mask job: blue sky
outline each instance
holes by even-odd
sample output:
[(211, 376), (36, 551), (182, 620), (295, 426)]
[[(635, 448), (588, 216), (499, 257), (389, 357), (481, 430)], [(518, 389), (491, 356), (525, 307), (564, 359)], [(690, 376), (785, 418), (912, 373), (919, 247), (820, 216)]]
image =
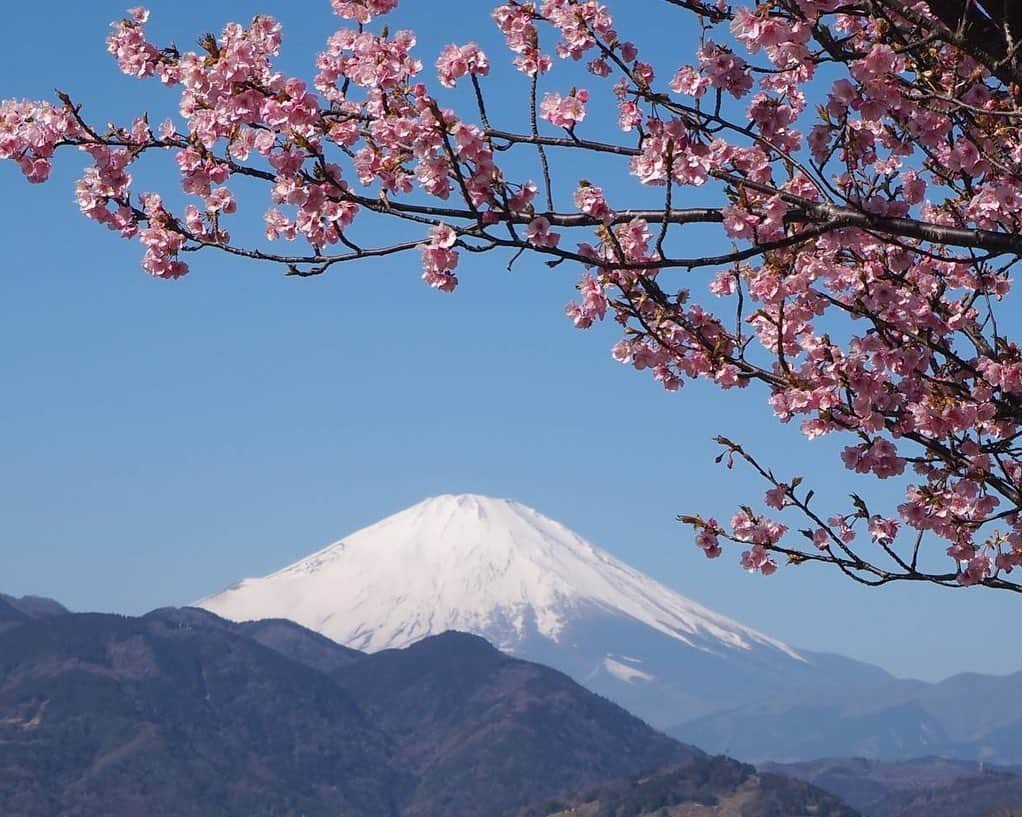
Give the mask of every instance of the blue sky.
[[(762, 495), (751, 475), (714, 466), (712, 436), (721, 432), (745, 443), (780, 473), (814, 476), (820, 494), (837, 498), (860, 486), (836, 466), (830, 442), (810, 444), (772, 420), (761, 391), (729, 396), (696, 385), (670, 396), (645, 376), (612, 362), (613, 326), (580, 333), (562, 316), (577, 274), (524, 259), (508, 273), (504, 257), (465, 258), (458, 293), (446, 297), (421, 285), (416, 256), (336, 269), (320, 280), (285, 280), (276, 269), (213, 256), (193, 258), (193, 274), (178, 283), (150, 280), (140, 268), (138, 247), (79, 217), (71, 192), (80, 160), (67, 155), (47, 185), (29, 188), (13, 166), (0, 166), (4, 258), (0, 294), (0, 591), (54, 595), (74, 608), (131, 612), (192, 601), (247, 575), (264, 574), (391, 512), (440, 492), (475, 492), (515, 498), (542, 511), (702, 603), (801, 647), (846, 653), (905, 675), (936, 679), (958, 671), (1007, 672), (1022, 669), (1022, 648), (997, 638), (1021, 601), (1010, 594), (911, 587), (865, 590), (819, 568), (785, 569), (769, 579), (742, 573), (733, 550), (715, 563), (705, 560), (673, 517), (681, 511), (729, 516), (739, 502)], [(8, 30), (18, 32), (0, 53), (0, 97), (47, 97), (55, 86), (73, 93), (95, 120), (127, 120), (155, 93), (165, 110), (173, 96), (119, 74), (103, 48), (108, 22), (123, 14), (121, 4), (96, 0), (87, 4), (65, 3), (40, 26), (36, 7), (18, 3), (6, 10)], [(312, 54), (334, 28), (326, 0), (232, 0), (215, 4), (180, 0), (153, 4), (154, 31), (185, 46), (201, 33), (261, 11), (276, 14), (285, 25), (285, 67), (309, 75)], [(416, 29), (427, 65), (446, 41), (478, 38), (498, 63), (506, 62), (487, 17), (490, 3), (407, 0), (390, 25)], [(685, 35), (676, 28), (636, 23), (626, 29), (667, 71), (686, 58), (673, 53)], [(487, 85), (501, 113), (523, 103), (525, 82), (503, 69)], [(598, 179), (597, 168), (565, 167), (565, 177)], [(172, 175), (153, 177), (173, 187)]]

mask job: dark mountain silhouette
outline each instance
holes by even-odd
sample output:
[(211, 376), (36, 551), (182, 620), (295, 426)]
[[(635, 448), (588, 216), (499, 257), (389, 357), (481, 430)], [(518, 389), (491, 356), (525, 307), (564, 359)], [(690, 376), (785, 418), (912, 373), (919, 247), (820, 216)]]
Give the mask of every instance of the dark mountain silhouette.
[(317, 633), (288, 620), (280, 619), (269, 619), (239, 623), (231, 622), (199, 608), (163, 608), (149, 613), (145, 618), (158, 618), (186, 628), (213, 629), (232, 633), (249, 638), (301, 664), (324, 673), (329, 673), (352, 662), (365, 657), (365, 653), (345, 647)]
[(0, 813), (5, 817), (192, 817), (209, 814), (222, 817), (347, 815), (351, 817), (461, 817), (484, 812), (499, 817), (539, 797), (699, 756), (699, 751), (675, 742), (554, 670), (505, 657), (482, 639), (450, 632), (407, 648), (365, 657), (286, 621), (232, 624), (200, 610), (160, 610), (138, 619), (96, 614), (72, 614), (31, 620), (8, 605), (0, 609), (19, 624), (0, 634)]
[(537, 664), (509, 658), (478, 636), (448, 631), (403, 649), (375, 653), (334, 673), (339, 683), (399, 745), (396, 760), (419, 778), (415, 798), (404, 813), (410, 816), (470, 814), (484, 806), (489, 814), (501, 814), (521, 805), (528, 791), (540, 796), (691, 758), (701, 753), (656, 732), (618, 706), (587, 691), (566, 676)]
[(105, 615), (70, 615), (27, 622), (0, 636), (0, 814), (11, 817), (170, 815), (334, 814), (396, 815), (396, 800), (411, 787), (409, 775), (391, 764), (392, 744), (365, 716), (357, 704), (326, 676), (298, 664), (248, 638), (211, 627), (187, 627), (158, 615), (137, 620)]
[(30, 620), (28, 616), (15, 607), (2, 596), (0, 596), (0, 633), (10, 629)]
[(520, 812), (517, 817), (656, 817), (781, 817), (808, 815), (815, 817), (857, 817), (857, 813), (835, 797), (807, 783), (773, 774), (758, 773), (754, 767), (722, 757), (703, 756), (681, 766), (663, 769), (631, 778), (602, 783), (581, 792), (538, 803)]
[(869, 807), (868, 814), (872, 817), (984, 817), (992, 812), (1003, 810), (1018, 815), (1022, 814), (1022, 776), (1003, 772), (986, 771), (980, 774), (974, 774), (961, 777), (945, 786), (931, 789), (919, 789), (895, 792)]
[(339, 645), (329, 639), (288, 620), (280, 619), (270, 619), (243, 623), (238, 625), (238, 632), (300, 663), (328, 674), (365, 657), (365, 653)]
[(13, 608), (21, 613), (26, 617), (31, 619), (46, 618), (69, 614), (69, 610), (55, 600), (43, 597), (31, 596), (16, 597), (0, 593), (0, 605), (6, 605)]

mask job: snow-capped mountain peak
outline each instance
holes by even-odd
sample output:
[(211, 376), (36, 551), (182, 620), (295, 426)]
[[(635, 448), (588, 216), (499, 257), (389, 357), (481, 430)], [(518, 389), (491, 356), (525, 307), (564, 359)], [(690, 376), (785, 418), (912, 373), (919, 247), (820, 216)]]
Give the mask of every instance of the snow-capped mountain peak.
[(625, 617), (696, 649), (712, 652), (769, 648), (801, 661), (794, 649), (687, 599), (603, 551), (559, 523), (518, 502), (469, 494), (435, 496), (360, 530), (267, 577), (246, 580), (197, 604), (231, 620), (286, 617), (351, 647), (371, 651), (407, 645), (423, 637), (450, 629), (478, 633), (509, 652), (531, 637), (559, 643), (572, 621), (595, 614)]

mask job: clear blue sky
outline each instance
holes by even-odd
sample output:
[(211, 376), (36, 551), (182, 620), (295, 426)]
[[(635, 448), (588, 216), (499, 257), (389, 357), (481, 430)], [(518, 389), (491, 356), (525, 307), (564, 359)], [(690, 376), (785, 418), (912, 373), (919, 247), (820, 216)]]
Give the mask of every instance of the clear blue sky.
[[(421, 285), (416, 256), (339, 270), (319, 280), (285, 280), (276, 269), (210, 256), (194, 258), (193, 274), (180, 282), (151, 281), (138, 266), (139, 249), (79, 216), (71, 194), (79, 160), (67, 155), (47, 186), (28, 187), (13, 166), (0, 166), (4, 259), (0, 290), (0, 591), (52, 595), (74, 608), (138, 613), (157, 606), (190, 602), (245, 576), (267, 573), (340, 536), (435, 493), (472, 492), (511, 497), (531, 505), (702, 603), (801, 647), (846, 653), (906, 675), (936, 679), (958, 671), (1007, 672), (1022, 669), (1022, 646), (997, 637), (1020, 610), (1017, 595), (904, 587), (867, 591), (819, 568), (786, 569), (768, 580), (739, 571), (735, 551), (708, 563), (673, 519), (678, 511), (730, 515), (737, 503), (762, 493), (751, 476), (712, 465), (716, 432), (743, 440), (781, 473), (815, 473), (822, 494), (839, 497), (856, 486), (837, 468), (827, 443), (809, 444), (772, 420), (760, 391), (736, 397), (694, 386), (675, 396), (609, 359), (614, 327), (578, 333), (563, 316), (577, 272), (524, 261), (508, 272), (503, 258), (466, 258), (457, 295), (444, 296)], [(94, 120), (127, 119), (159, 86), (122, 77), (103, 48), (108, 23), (124, 13), (119, 2), (97, 1), (48, 6), (41, 22), (37, 5), (18, 3), (5, 9), (8, 37), (0, 56), (0, 97), (46, 97), (58, 86), (83, 101)], [(233, 0), (215, 3), (154, 2), (154, 31), (185, 46), (201, 33), (261, 11), (276, 14), (285, 24), (285, 64), (303, 73), (334, 24), (326, 0)], [(476, 37), (502, 62), (485, 1), (406, 2), (390, 24), (419, 31), (421, 57), (429, 65), (444, 42)], [(675, 47), (688, 39), (674, 27), (627, 28), (639, 43), (650, 40), (664, 72), (686, 59)], [(522, 103), (524, 83), (503, 72), (489, 86), (501, 110)], [(577, 176), (598, 177), (595, 168), (568, 168)]]

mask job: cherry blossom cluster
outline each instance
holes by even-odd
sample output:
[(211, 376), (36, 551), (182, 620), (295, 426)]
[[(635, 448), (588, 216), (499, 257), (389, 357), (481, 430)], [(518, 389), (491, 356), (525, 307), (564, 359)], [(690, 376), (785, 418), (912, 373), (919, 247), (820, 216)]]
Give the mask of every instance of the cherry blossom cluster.
[(507, 46), (515, 55), (513, 62), (517, 69), (531, 76), (549, 71), (553, 65), (552, 57), (540, 51), (538, 30), (536, 25), (537, 11), (534, 3), (508, 2), (496, 8), (493, 15), (498, 27), (504, 35)]
[[(881, 514), (856, 494), (847, 511), (825, 513), (800, 478), (781, 480), (739, 444), (725, 440), (723, 459), (744, 461), (768, 482), (761, 509), (743, 505), (727, 523), (686, 515), (702, 552), (714, 559), (730, 541), (740, 547), (743, 568), (769, 575), (782, 563), (825, 562), (871, 585), (904, 579), (1022, 589), (1010, 576), (1022, 561), (1022, 351), (996, 319), (1022, 246), (1022, 61), (1014, 81), (1009, 41), (1003, 59), (983, 62), (993, 45), (974, 47), (928, 3), (895, 4), (868, 0), (747, 0), (732, 7), (716, 0), (670, 0), (664, 12), (695, 15), (697, 35), (674, 64), (655, 65), (623, 34), (629, 4), (583, 0), (508, 1), (492, 12), (512, 65), (527, 76), (520, 127), (502, 104), (499, 124), (486, 109), (492, 57), (470, 40), (421, 55), (413, 32), (370, 25), (398, 8), (397, 0), (330, 0), (341, 26), (324, 38), (311, 83), (277, 69), (282, 27), (267, 15), (203, 38), (194, 52), (153, 44), (145, 34), (150, 12), (138, 7), (113, 25), (106, 45), (125, 75), (155, 79), (179, 93), (178, 120), (152, 126), (144, 115), (124, 127), (93, 128), (77, 104), (6, 100), (0, 103), (0, 158), (14, 161), (30, 183), (47, 180), (56, 150), (73, 146), (90, 159), (75, 189), (81, 213), (143, 246), (143, 267), (153, 276), (176, 279), (188, 271), (184, 253), (218, 250), (281, 264), (293, 275), (322, 274), (334, 264), (418, 250), (425, 284), (445, 292), (455, 290), (461, 253), (503, 251), (581, 268), (577, 297), (565, 310), (582, 330), (610, 317), (623, 331), (611, 354), (675, 392), (697, 378), (727, 390), (760, 384), (779, 422), (797, 422), (806, 438), (840, 435), (840, 464), (858, 480), (891, 480), (905, 499)], [(133, 163), (148, 152), (170, 153), (180, 176), (180, 191), (135, 191)], [(234, 245), (229, 227), (252, 203), (238, 194), (240, 181), (262, 184), (268, 199), (259, 210), (266, 246)], [(359, 237), (370, 220), (389, 219), (408, 239), (370, 246)], [(445, 88), (470, 82), (476, 106), (459, 112), (444, 104)], [(623, 181), (643, 186), (661, 205), (637, 209), (620, 200)], [(589, 72), (591, 89), (557, 83), (561, 59)], [(716, 225), (720, 239), (713, 249), (684, 239), (689, 224)], [(569, 151), (593, 167), (594, 182), (571, 178), (558, 159)], [(691, 187), (715, 206), (687, 207)], [(616, 110), (616, 121), (594, 124), (595, 110)], [(613, 106), (595, 104), (599, 87)]]
[(452, 292), (459, 281), (452, 271), (458, 266), (459, 254), (453, 249), (457, 240), (457, 233), (448, 225), (440, 224), (430, 230), (430, 241), (421, 246), (425, 283), (442, 291)]
[(458, 79), (466, 75), (485, 76), (489, 74), (489, 60), (485, 53), (474, 42), (459, 46), (455, 44), (448, 45), (441, 53), (436, 63), (440, 84), (446, 87), (454, 87)]
[(546, 95), (540, 106), (541, 116), (555, 126), (571, 130), (584, 120), (586, 114), (585, 105), (589, 98), (589, 93), (584, 89), (574, 89), (567, 95), (563, 96), (557, 93), (550, 93)]
[(56, 107), (46, 102), (33, 102), (8, 99), (0, 102), (0, 159), (15, 160), (28, 182), (41, 183), (47, 181), (52, 169), (52, 156), (61, 143), (78, 135), (79, 129), (74, 119), (66, 109)]
[(398, 0), (331, 0), (331, 4), (334, 11), (340, 17), (353, 20), (361, 24), (367, 24), (371, 22), (374, 16), (381, 16), (397, 8)]

